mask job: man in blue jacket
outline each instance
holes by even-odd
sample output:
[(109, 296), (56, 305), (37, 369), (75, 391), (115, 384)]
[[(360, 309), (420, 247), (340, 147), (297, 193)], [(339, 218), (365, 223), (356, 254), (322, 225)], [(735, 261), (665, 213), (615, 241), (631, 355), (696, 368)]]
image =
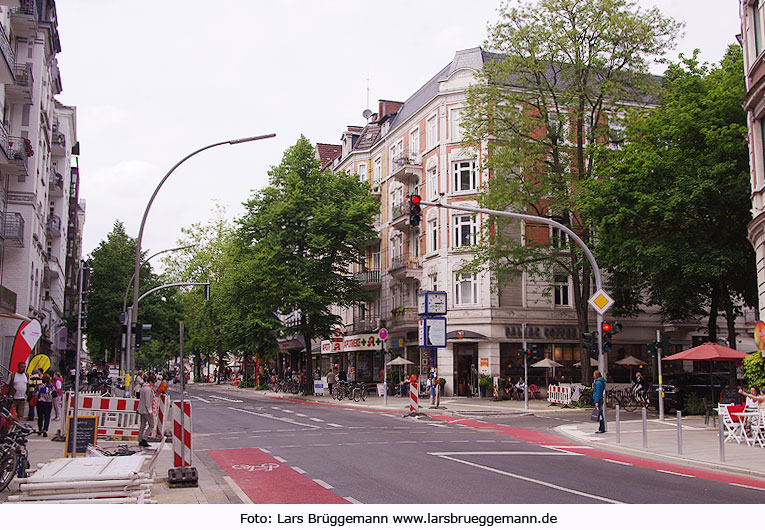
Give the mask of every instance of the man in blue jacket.
[(605, 391), (606, 383), (605, 378), (603, 378), (600, 371), (596, 370), (593, 375), (594, 384), (593, 385), (593, 400), (598, 408), (598, 413), (599, 429), (595, 434), (600, 434), (605, 433), (605, 420), (604, 416), (605, 398)]

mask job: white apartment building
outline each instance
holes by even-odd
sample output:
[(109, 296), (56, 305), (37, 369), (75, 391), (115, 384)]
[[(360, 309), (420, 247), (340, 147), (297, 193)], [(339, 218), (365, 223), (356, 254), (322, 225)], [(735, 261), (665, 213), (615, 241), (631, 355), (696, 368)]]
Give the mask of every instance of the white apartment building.
[[(382, 381), (383, 362), (376, 331), (384, 327), (389, 331), (389, 359), (401, 355), (414, 363), (411, 370), (426, 374), (434, 361), (440, 376), (446, 378), (446, 395), (467, 395), (475, 385), (478, 374), (509, 376), (516, 380), (523, 372), (521, 324), (526, 324), (526, 343), (535, 345), (538, 355), (564, 364), (558, 373), (564, 373), (569, 381), (579, 379), (578, 364), (581, 332), (577, 325), (570, 277), (555, 277), (552, 285), (531, 280), (524, 275), (492, 293), (490, 276), (460, 273), (461, 267), (473, 257), (470, 247), (477, 239), (482, 216), (434, 207), (424, 207), (419, 228), (409, 226), (408, 195), (419, 194), (424, 200), (478, 207), (478, 190), (488, 177), (477, 169), (481, 162), (476, 153), (462, 145), (460, 124), (468, 87), (488, 57), (479, 47), (456, 52), (453, 60), (404, 102), (380, 101), (377, 113), (364, 112), (368, 122), (365, 127), (350, 127), (341, 136), (341, 156), (333, 162), (334, 171), (346, 170), (369, 182), (373, 193), (380, 197), (379, 237), (368, 246), (364, 267), (354, 272), (374, 294), (373, 301), (351, 309), (339, 310), (345, 324), (345, 340), (322, 342), (321, 367), (324, 374), (330, 364), (339, 364), (361, 381)], [(619, 319), (625, 330), (613, 338), (613, 349), (608, 353), (609, 373), (616, 380), (628, 380), (629, 369), (613, 363), (629, 354), (646, 361), (645, 371), (652, 372), (653, 360), (647, 355), (647, 344), (656, 340), (656, 330), (669, 333), (673, 350), (681, 350), (706, 340), (705, 322), (663, 323), (656, 311), (647, 310), (635, 319)], [(418, 291), (447, 291), (447, 344), (431, 359), (430, 350), (418, 347)], [(545, 381), (545, 369), (529, 369), (529, 381), (539, 384)], [(593, 311), (589, 319), (594, 330), (597, 315)], [(548, 237), (561, 237), (551, 228)]]
[(60, 369), (60, 363), (73, 348), (72, 330), (68, 330), (64, 319), (69, 311), (77, 311), (71, 300), (78, 272), (81, 244), (81, 222), (84, 218), (84, 205), (78, 198), (79, 172), (75, 162), (79, 151), (76, 130), (76, 108), (60, 104), (54, 97), (63, 90), (56, 56), (60, 49), (54, 0), (0, 0), (0, 103), (2, 107), (0, 130), (0, 208), (2, 212), (2, 235), (0, 245), (0, 365), (7, 369), (16, 331), (23, 320), (37, 318), (44, 331), (36, 351), (51, 355), (52, 370)]

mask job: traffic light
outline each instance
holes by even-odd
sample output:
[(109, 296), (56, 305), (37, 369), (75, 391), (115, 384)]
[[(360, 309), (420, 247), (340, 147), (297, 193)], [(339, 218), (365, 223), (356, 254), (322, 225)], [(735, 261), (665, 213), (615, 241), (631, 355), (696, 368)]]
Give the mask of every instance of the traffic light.
[(138, 350), (142, 344), (151, 340), (151, 336), (148, 334), (151, 330), (152, 326), (151, 324), (143, 324), (139, 322), (135, 324), (133, 330), (135, 334), (135, 349)]
[(598, 331), (592, 332), (586, 332), (582, 334), (583, 341), (583, 345), (590, 355), (596, 354), (597, 356), (598, 350)]
[(412, 194), (409, 199), (409, 223), (411, 227), (419, 226), (421, 218), (421, 208), (420, 203), (421, 199), (420, 195)]
[(530, 359), (534, 359), (537, 357), (538, 353), (538, 346), (535, 342), (534, 344), (529, 344), (528, 347), (528, 351), (527, 353)]
[(614, 324), (607, 321), (603, 321), (601, 327), (603, 335), (603, 352), (609, 352), (612, 348), (612, 333), (614, 329)]
[(654, 357), (657, 355), (657, 349), (659, 345), (660, 344), (656, 342), (652, 342), (647, 344), (647, 352), (649, 356)]

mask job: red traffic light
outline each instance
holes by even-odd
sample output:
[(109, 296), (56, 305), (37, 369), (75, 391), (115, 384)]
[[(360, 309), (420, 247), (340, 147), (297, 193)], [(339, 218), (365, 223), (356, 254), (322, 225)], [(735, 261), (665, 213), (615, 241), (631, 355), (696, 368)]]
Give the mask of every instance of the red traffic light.
[(415, 205), (420, 203), (421, 199), (422, 198), (418, 195), (413, 194), (413, 195), (410, 196), (410, 202)]
[(603, 322), (602, 325), (602, 330), (604, 333), (611, 332), (613, 328), (613, 327), (612, 323), (608, 322)]

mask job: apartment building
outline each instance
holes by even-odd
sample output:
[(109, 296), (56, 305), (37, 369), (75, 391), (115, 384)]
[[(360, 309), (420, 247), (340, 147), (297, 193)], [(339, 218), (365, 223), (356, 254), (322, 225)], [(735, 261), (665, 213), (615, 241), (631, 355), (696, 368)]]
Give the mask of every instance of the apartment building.
[(73, 361), (74, 329), (67, 328), (66, 317), (76, 312), (76, 283), (81, 251), (81, 232), (84, 219), (84, 203), (79, 200), (79, 170), (76, 162), (79, 151), (76, 128), (76, 108), (63, 105), (54, 98), (63, 90), (56, 56), (61, 50), (57, 26), (55, 2), (51, 0), (0, 0), (0, 102), (2, 106), (2, 122), (0, 126), (0, 209), (2, 213), (2, 236), (0, 243), (0, 366), (7, 367), (15, 334), (21, 322), (33, 318), (41, 322), (43, 333), (36, 350), (51, 355), (52, 369), (60, 369), (62, 360)]
[[(361, 381), (381, 381), (384, 362), (376, 331), (388, 329), (388, 360), (399, 355), (413, 362), (408, 371), (426, 375), (433, 362), (446, 382), (446, 395), (468, 395), (475, 387), (478, 373), (516, 378), (523, 375), (522, 334), (540, 358), (551, 358), (564, 366), (558, 370), (570, 380), (579, 380), (580, 333), (575, 315), (571, 278), (556, 275), (550, 284), (521, 275), (494, 293), (489, 275), (464, 273), (460, 270), (473, 256), (471, 249), (478, 236), (483, 216), (449, 209), (424, 206), (419, 227), (409, 226), (408, 195), (417, 193), (425, 200), (477, 208), (479, 191), (489, 176), (480, 169), (480, 154), (463, 144), (460, 124), (466, 103), (466, 90), (489, 56), (479, 48), (457, 51), (454, 59), (404, 102), (380, 101), (377, 112), (365, 111), (366, 126), (349, 128), (341, 134), (340, 155), (331, 166), (336, 171), (345, 170), (359, 175), (379, 198), (378, 238), (368, 244), (364, 264), (352, 273), (374, 294), (372, 301), (353, 308), (337, 310), (345, 322), (344, 340), (324, 341), (319, 359), (323, 374), (330, 364), (339, 364)], [(657, 311), (647, 308), (638, 318), (619, 319), (625, 330), (613, 338), (613, 348), (608, 354), (609, 373), (614, 380), (628, 380), (630, 369), (614, 362), (630, 355), (645, 361), (644, 371), (655, 373), (655, 360), (648, 355), (647, 344), (656, 340), (656, 330), (669, 333), (673, 351), (702, 343), (707, 336), (703, 322), (663, 323)], [(418, 346), (418, 291), (447, 291), (447, 346), (433, 351)], [(565, 236), (550, 228), (522, 226), (521, 231), (535, 230), (535, 239), (545, 236), (559, 240)], [(530, 382), (544, 383), (545, 369), (529, 369)], [(596, 316), (593, 310), (589, 320), (594, 328)], [(743, 348), (753, 346), (750, 338)]]

